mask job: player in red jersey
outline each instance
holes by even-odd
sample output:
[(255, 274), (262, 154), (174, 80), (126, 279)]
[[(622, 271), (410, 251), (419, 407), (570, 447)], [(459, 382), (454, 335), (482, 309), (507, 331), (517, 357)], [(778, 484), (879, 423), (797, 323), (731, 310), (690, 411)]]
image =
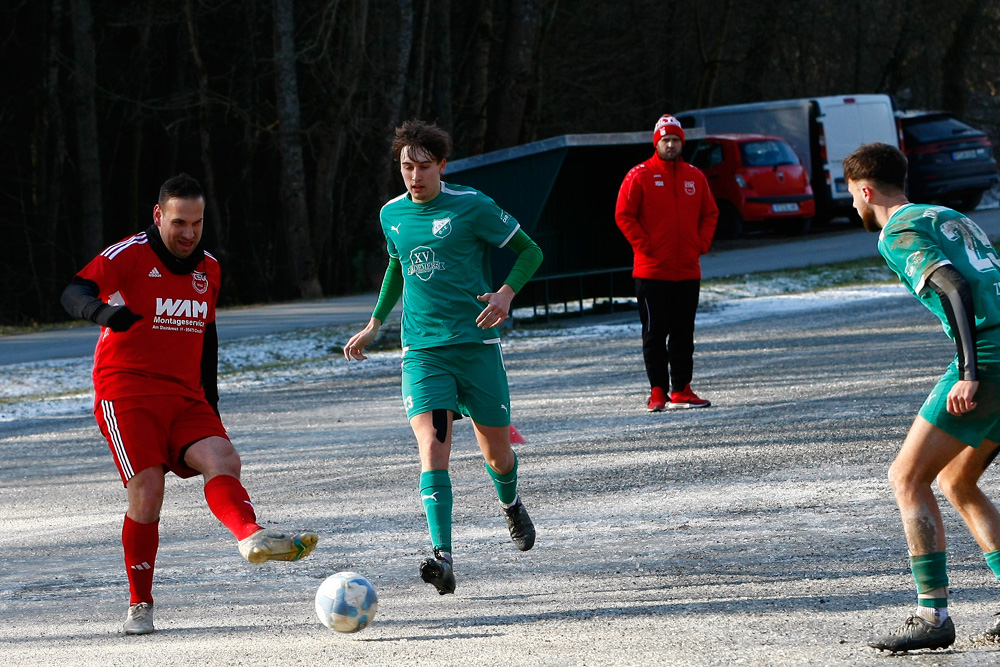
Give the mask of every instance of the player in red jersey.
[(247, 492), (240, 482), (241, 461), (219, 417), (217, 380), (218, 340), (214, 318), (221, 274), (217, 260), (200, 247), (205, 202), (199, 182), (184, 173), (167, 180), (161, 188), (150, 227), (105, 249), (76, 275), (62, 295), (62, 304), (71, 315), (102, 325), (93, 370), (96, 420), (110, 447), (129, 497), (122, 538), (131, 596), (124, 634), (147, 634), (153, 631), (152, 573), (159, 541), (158, 524), (167, 470), (183, 478), (203, 475), (205, 496), (212, 513), (237, 537), (240, 554), (252, 564), (272, 560), (296, 561), (312, 552), (318, 538), (311, 532), (287, 535), (260, 527)]

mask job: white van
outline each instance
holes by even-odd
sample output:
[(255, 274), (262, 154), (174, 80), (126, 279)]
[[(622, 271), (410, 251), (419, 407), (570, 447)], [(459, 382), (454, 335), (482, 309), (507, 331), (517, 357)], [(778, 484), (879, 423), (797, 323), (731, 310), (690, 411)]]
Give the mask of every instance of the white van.
[(794, 147), (808, 170), (816, 202), (817, 218), (826, 219), (850, 213), (852, 201), (843, 177), (842, 160), (862, 144), (879, 141), (900, 147), (900, 132), (894, 114), (894, 102), (890, 96), (881, 93), (782, 100), (684, 111), (674, 114), (685, 128), (702, 128), (708, 134), (733, 133), (752, 133), (782, 136)]

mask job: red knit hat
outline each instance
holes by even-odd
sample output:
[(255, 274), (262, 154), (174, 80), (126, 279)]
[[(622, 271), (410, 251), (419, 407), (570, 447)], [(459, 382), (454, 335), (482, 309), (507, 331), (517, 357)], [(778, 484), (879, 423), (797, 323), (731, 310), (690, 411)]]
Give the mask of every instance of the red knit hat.
[(685, 140), (684, 132), (679, 121), (674, 117), (668, 114), (664, 114), (657, 122), (654, 129), (653, 143), (656, 145), (660, 139), (668, 135), (675, 135), (680, 137), (682, 144)]

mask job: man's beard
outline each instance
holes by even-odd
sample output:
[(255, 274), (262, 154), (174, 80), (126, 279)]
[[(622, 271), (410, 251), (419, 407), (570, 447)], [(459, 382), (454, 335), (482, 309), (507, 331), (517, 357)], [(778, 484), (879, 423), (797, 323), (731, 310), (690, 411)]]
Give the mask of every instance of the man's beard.
[(861, 209), (857, 211), (862, 221), (864, 228), (869, 232), (876, 233), (881, 231), (881, 227), (879, 226), (873, 209), (867, 206), (865, 206)]

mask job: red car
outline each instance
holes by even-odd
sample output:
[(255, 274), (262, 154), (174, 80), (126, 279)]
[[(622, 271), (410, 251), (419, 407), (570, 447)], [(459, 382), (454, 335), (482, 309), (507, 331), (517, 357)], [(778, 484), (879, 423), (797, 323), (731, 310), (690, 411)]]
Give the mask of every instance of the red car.
[(756, 134), (718, 134), (687, 140), (684, 150), (684, 157), (705, 174), (720, 211), (717, 237), (739, 238), (743, 233), (745, 225), (767, 223), (788, 234), (797, 235), (807, 233), (815, 213), (815, 201), (808, 174), (793, 148), (782, 137)]

